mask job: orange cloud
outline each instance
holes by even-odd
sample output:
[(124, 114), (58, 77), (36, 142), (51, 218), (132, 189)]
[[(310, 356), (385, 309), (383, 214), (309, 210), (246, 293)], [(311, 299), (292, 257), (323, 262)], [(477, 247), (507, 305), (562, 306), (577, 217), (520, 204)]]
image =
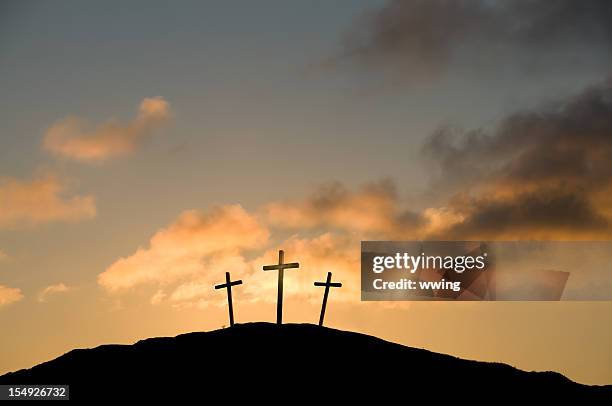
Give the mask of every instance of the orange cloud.
[[(320, 198), (311, 197), (302, 202), (272, 203), (257, 211), (261, 217), (248, 213), (239, 205), (219, 207), (208, 213), (186, 211), (172, 224), (154, 234), (147, 248), (138, 248), (134, 254), (116, 261), (99, 275), (98, 283), (109, 292), (125, 291), (130, 288), (149, 285), (157, 287), (149, 301), (153, 304), (166, 303), (176, 307), (202, 307), (225, 304), (225, 296), (214, 290), (212, 285), (222, 282), (224, 273), (231, 272), (233, 279), (245, 279), (245, 284), (234, 294), (237, 301), (274, 301), (276, 297), (276, 278), (274, 272), (262, 272), (262, 265), (276, 263), (278, 248), (287, 251), (287, 260), (297, 259), (302, 266), (287, 279), (286, 294), (305, 300), (320, 301), (321, 291), (313, 286), (313, 280), (324, 280), (327, 272), (333, 272), (334, 278), (344, 283), (343, 289), (334, 295), (338, 301), (353, 301), (359, 299), (359, 242), (361, 235), (353, 230), (378, 233), (393, 227), (393, 221), (401, 210), (393, 193), (393, 184), (386, 182), (368, 185), (353, 193), (339, 184), (329, 186), (333, 192), (324, 203), (325, 194), (320, 194)], [(325, 227), (326, 219), (336, 231), (327, 230), (309, 237), (295, 234), (271, 245), (267, 244), (271, 231), (284, 233), (275, 215), (284, 210), (295, 212), (294, 222), (289, 222), (290, 226)]]
[(155, 130), (170, 119), (170, 106), (162, 97), (144, 98), (139, 107), (138, 113), (134, 120), (128, 123), (121, 123), (110, 121), (99, 125), (92, 128), (86, 121), (77, 117), (67, 117), (57, 122), (47, 130), (43, 143), (45, 149), (56, 155), (84, 162), (97, 162), (131, 153)]
[[(334, 280), (342, 281), (343, 285), (334, 295), (336, 301), (356, 302), (360, 297), (360, 240), (375, 236), (384, 239), (423, 239), (440, 234), (462, 223), (466, 218), (454, 207), (428, 208), (419, 213), (409, 212), (395, 194), (395, 187), (391, 181), (381, 181), (352, 191), (339, 183), (324, 185), (313, 194), (302, 200), (269, 203), (255, 211), (259, 216), (247, 212), (240, 206), (224, 206), (206, 214), (195, 211), (184, 212), (173, 224), (157, 232), (152, 238), (148, 248), (141, 248), (129, 257), (119, 259), (98, 277), (99, 284), (110, 292), (151, 284), (157, 288), (149, 299), (152, 304), (166, 303), (175, 307), (194, 307), (204, 308), (210, 305), (225, 305), (225, 295), (212, 289), (214, 284), (222, 282), (224, 273), (231, 272), (233, 279), (245, 279), (245, 284), (235, 291), (235, 300), (252, 302), (276, 300), (277, 280), (274, 272), (262, 272), (263, 265), (276, 263), (279, 249), (285, 249), (287, 261), (300, 261), (300, 270), (290, 271), (285, 282), (285, 295), (301, 300), (319, 302), (321, 291), (313, 286), (314, 280), (323, 280), (328, 272), (332, 272)], [(266, 244), (274, 232), (273, 244)], [(296, 233), (286, 238), (287, 231)]]
[(215, 208), (207, 214), (192, 210), (183, 212), (175, 223), (157, 232), (151, 239), (148, 248), (140, 248), (131, 256), (119, 259), (98, 276), (98, 283), (109, 291), (115, 291), (149, 283), (168, 284), (188, 277), (195, 278), (205, 273), (208, 261), (214, 263), (220, 258), (224, 258), (228, 255), (235, 255), (236, 250), (258, 248), (268, 240), (269, 232), (256, 218), (248, 213), (239, 205), (231, 205)]
[[(277, 280), (274, 272), (262, 272), (262, 265), (276, 263), (278, 249), (285, 249), (287, 261), (300, 261), (300, 270), (289, 271), (285, 283), (285, 294), (299, 300), (319, 302), (321, 292), (313, 286), (313, 281), (324, 279), (327, 272), (332, 272), (334, 280), (343, 282), (343, 288), (334, 293), (335, 301), (358, 302), (360, 295), (360, 239), (459, 239), (483, 234), (486, 223), (476, 224), (477, 217), (499, 206), (513, 224), (492, 231), (494, 236), (547, 235), (536, 233), (560, 230), (557, 218), (552, 226), (545, 214), (554, 207), (579, 214), (579, 203), (560, 195), (550, 194), (550, 201), (525, 198), (532, 190), (527, 187), (514, 189), (497, 182), (489, 182), (490, 191), (475, 200), (467, 196), (464, 201), (457, 197), (419, 212), (410, 212), (396, 195), (392, 181), (382, 181), (352, 191), (339, 183), (325, 185), (304, 199), (265, 204), (251, 215), (240, 206), (224, 206), (206, 214), (195, 211), (183, 212), (177, 221), (153, 235), (149, 248), (141, 248), (129, 257), (118, 260), (99, 276), (99, 283), (109, 291), (150, 284), (157, 288), (150, 300), (152, 304), (164, 303), (177, 307), (200, 307), (225, 304), (225, 295), (213, 289), (214, 284), (222, 282), (224, 273), (231, 272), (233, 279), (245, 279), (245, 284), (235, 291), (235, 301), (263, 302), (276, 301)], [(541, 213), (541, 221), (532, 221), (528, 228), (522, 227), (518, 217), (511, 213), (527, 209)], [(510, 207), (522, 199), (529, 203), (529, 207)], [(493, 224), (500, 225), (500, 214), (493, 210)], [(578, 232), (574, 221), (569, 221), (566, 228)], [(267, 244), (271, 233), (274, 238)], [(594, 227), (586, 222), (585, 227)]]
[[(307, 199), (282, 202), (272, 202), (251, 214), (238, 205), (219, 207), (206, 214), (195, 211), (186, 211), (171, 225), (159, 231), (152, 237), (148, 248), (140, 248), (130, 256), (117, 260), (98, 277), (99, 284), (108, 291), (115, 292), (143, 285), (157, 286), (150, 300), (152, 304), (166, 303), (176, 307), (203, 307), (225, 303), (225, 296), (214, 290), (212, 285), (222, 282), (224, 273), (231, 272), (233, 279), (245, 279), (245, 286), (237, 289), (235, 300), (258, 301), (273, 301), (276, 297), (277, 282), (273, 272), (262, 272), (262, 265), (276, 263), (278, 249), (285, 249), (288, 262), (295, 258), (302, 266), (287, 279), (285, 290), (288, 296), (298, 296), (302, 300), (320, 301), (320, 290), (313, 286), (313, 280), (323, 280), (328, 272), (333, 272), (335, 280), (343, 281), (344, 287), (335, 296), (338, 301), (353, 301), (359, 299), (360, 241), (365, 236), (417, 235), (421, 223), (434, 216), (418, 216), (403, 209), (391, 180), (366, 185), (354, 191), (339, 183), (324, 185)], [(279, 233), (280, 240), (271, 245), (267, 244), (271, 232)], [(285, 232), (296, 228), (299, 232), (286, 238)], [(300, 235), (307, 231), (310, 236)]]
[(67, 286), (63, 283), (59, 283), (57, 284), (51, 285), (44, 288), (40, 293), (38, 297), (38, 302), (43, 303), (47, 301), (48, 296), (67, 292), (73, 289)]
[(76, 221), (95, 217), (96, 213), (95, 201), (91, 195), (66, 197), (62, 195), (65, 187), (54, 175), (46, 175), (30, 181), (22, 181), (10, 178), (0, 179), (0, 227), (10, 227), (23, 224), (28, 225), (34, 225), (58, 221)]
[(7, 305), (18, 301), (22, 299), (23, 295), (21, 290), (17, 288), (11, 288), (0, 284), (0, 306)]
[(276, 272), (266, 272), (262, 270), (263, 265), (276, 263), (279, 247), (286, 250), (286, 261), (300, 261), (300, 269), (288, 271), (285, 281), (285, 296), (318, 303), (321, 297), (321, 291), (312, 285), (314, 280), (324, 280), (328, 271), (334, 272), (334, 280), (343, 281), (343, 288), (334, 294), (335, 301), (354, 301), (359, 299), (359, 242), (347, 236), (330, 233), (325, 233), (312, 238), (303, 238), (293, 236), (272, 248), (267, 249), (254, 259), (248, 260), (236, 250), (222, 251), (203, 261), (202, 271), (183, 279), (180, 283), (169, 285), (155, 293), (151, 299), (152, 304), (166, 303), (179, 308), (193, 307), (204, 308), (211, 305), (226, 305), (225, 293), (212, 289), (215, 284), (223, 282), (224, 272), (231, 272), (232, 280), (243, 279), (245, 283), (234, 292), (234, 301), (239, 302), (272, 302), (276, 301), (277, 283)]
[(284, 228), (305, 229), (320, 228), (326, 230), (335, 229), (373, 234), (389, 234), (406, 227), (414, 227), (418, 221), (417, 216), (401, 208), (398, 200), (393, 182), (389, 180), (384, 180), (379, 182), (367, 184), (355, 191), (348, 190), (342, 183), (336, 182), (324, 185), (319, 188), (305, 200), (297, 201), (273, 202), (264, 206), (263, 212), (268, 222), (272, 225)]
[(202, 271), (195, 276), (173, 287), (171, 292), (168, 296), (168, 301), (178, 307), (188, 307), (192, 306), (205, 307), (211, 303), (218, 304), (225, 303), (225, 296), (220, 294), (213, 289), (213, 285), (223, 282), (224, 272), (230, 272), (233, 280), (235, 280), (247, 277), (252, 271), (252, 264), (247, 261), (240, 253), (238, 249), (226, 249), (228, 250), (219, 251), (203, 260)]

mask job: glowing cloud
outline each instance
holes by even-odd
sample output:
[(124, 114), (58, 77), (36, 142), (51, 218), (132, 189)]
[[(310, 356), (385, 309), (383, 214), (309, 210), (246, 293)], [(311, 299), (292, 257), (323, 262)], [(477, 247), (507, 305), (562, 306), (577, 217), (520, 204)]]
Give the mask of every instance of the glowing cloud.
[(248, 249), (260, 247), (268, 240), (269, 232), (256, 218), (248, 213), (239, 204), (215, 208), (206, 214), (193, 210), (183, 212), (176, 221), (168, 227), (159, 231), (152, 237), (148, 248), (139, 248), (133, 255), (118, 260), (99, 276), (98, 281), (101, 286), (110, 291), (125, 289), (146, 283), (168, 284), (189, 276), (196, 277), (204, 272), (207, 260), (215, 260), (216, 256), (234, 253), (240, 249)]
[(225, 296), (213, 290), (212, 285), (222, 280), (224, 272), (231, 271), (233, 279), (245, 279), (249, 281), (234, 292), (234, 299), (238, 302), (272, 302), (276, 301), (277, 281), (275, 273), (262, 272), (262, 265), (276, 263), (279, 248), (286, 249), (288, 261), (299, 260), (301, 268), (293, 273), (285, 280), (285, 295), (313, 302), (319, 302), (321, 292), (313, 286), (313, 280), (324, 279), (328, 271), (332, 271), (337, 279), (344, 281), (343, 290), (334, 294), (335, 301), (350, 301), (359, 298), (359, 242), (349, 237), (331, 233), (326, 233), (312, 238), (291, 237), (280, 244), (264, 251), (258, 257), (248, 261), (235, 253), (225, 252), (207, 262), (201, 274), (171, 288), (172, 292), (168, 295), (159, 291), (152, 297), (151, 302), (157, 304), (167, 297), (167, 302), (175, 307), (193, 307), (204, 308), (210, 305), (225, 305), (226, 301)]
[[(363, 233), (386, 235), (396, 233), (398, 225), (415, 222), (413, 216), (409, 222), (395, 195), (394, 186), (390, 180), (366, 185), (355, 192), (338, 183), (324, 186), (307, 199), (290, 202), (271, 202), (255, 212), (258, 216), (248, 213), (239, 205), (220, 207), (204, 214), (194, 210), (183, 212), (174, 223), (158, 231), (151, 239), (149, 247), (137, 249), (134, 254), (116, 261), (99, 275), (98, 283), (109, 292), (123, 291), (137, 286), (150, 285), (157, 287), (150, 299), (151, 304), (167, 303), (176, 307), (205, 307), (211, 304), (224, 304), (225, 297), (216, 293), (211, 286), (221, 280), (224, 272), (229, 271), (234, 279), (247, 278), (250, 282), (236, 292), (236, 300), (259, 301), (275, 301), (276, 279), (272, 274), (261, 272), (262, 265), (276, 262), (278, 249), (285, 249), (289, 257), (301, 261), (301, 269), (286, 283), (286, 294), (299, 297), (303, 300), (320, 300), (320, 292), (312, 286), (312, 280), (324, 278), (328, 270), (344, 282), (344, 288), (335, 295), (337, 300), (353, 300), (359, 296), (359, 240)], [(315, 235), (305, 236), (297, 234), (283, 237), (287, 230), (293, 228), (306, 229)], [(273, 244), (267, 244), (271, 231), (278, 232), (281, 239), (276, 239)]]
[(140, 104), (136, 118), (128, 123), (121, 123), (110, 121), (99, 125), (92, 128), (86, 121), (77, 117), (67, 117), (57, 122), (48, 129), (44, 138), (44, 148), (56, 155), (84, 162), (97, 162), (131, 153), (155, 130), (170, 119), (170, 108), (168, 102), (159, 96), (152, 98), (145, 98)]
[(17, 288), (11, 288), (0, 284), (0, 307), (16, 302), (22, 299), (23, 295), (21, 290)]
[(95, 217), (96, 213), (95, 202), (93, 196), (81, 196), (63, 197), (63, 191), (65, 187), (54, 175), (45, 175), (40, 178), (28, 181), (22, 181), (10, 178), (0, 178), (0, 227), (11, 227), (19, 225), (35, 225), (58, 221), (76, 221)]
[(264, 215), (272, 225), (284, 228), (306, 229), (321, 228), (326, 230), (335, 229), (373, 234), (393, 234), (405, 227), (415, 225), (418, 220), (417, 215), (401, 209), (397, 196), (394, 183), (388, 179), (379, 182), (367, 184), (358, 190), (352, 192), (339, 182), (330, 183), (322, 186), (306, 199), (298, 201), (272, 202), (263, 207)]
[[(334, 301), (355, 301), (359, 299), (360, 253), (359, 239), (347, 235), (328, 232), (312, 238), (302, 238), (294, 235), (279, 245), (287, 252), (286, 262), (300, 261), (300, 269), (290, 274), (285, 281), (285, 293), (289, 296), (297, 296), (309, 301), (318, 302), (321, 296), (321, 291), (313, 286), (313, 281), (325, 279), (327, 272), (332, 272), (335, 280), (343, 281), (343, 288), (334, 293)], [(252, 261), (252, 267), (255, 271), (249, 278), (249, 283), (244, 285), (244, 293), (254, 298), (272, 301), (276, 301), (277, 280), (274, 274), (261, 271), (263, 265), (276, 263), (278, 256), (278, 248), (274, 247)]]

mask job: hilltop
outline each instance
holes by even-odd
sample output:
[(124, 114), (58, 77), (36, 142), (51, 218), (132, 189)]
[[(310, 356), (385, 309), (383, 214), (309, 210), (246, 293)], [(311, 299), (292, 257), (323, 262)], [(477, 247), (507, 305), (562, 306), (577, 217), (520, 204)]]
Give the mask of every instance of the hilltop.
[(198, 399), (223, 397), (230, 401), (246, 398), (253, 399), (288, 400), (298, 398), (333, 398), (350, 399), (367, 397), (409, 399), (426, 397), (432, 400), (459, 400), (489, 404), (502, 399), (530, 400), (561, 397), (587, 399), (612, 397), (612, 386), (594, 387), (578, 384), (555, 372), (526, 372), (505, 364), (472, 361), (392, 343), (367, 335), (304, 324), (288, 324), (280, 326), (267, 323), (249, 323), (215, 331), (189, 333), (174, 337), (150, 338), (131, 345), (104, 345), (90, 349), (77, 349), (32, 368), (10, 373), (0, 377), (0, 384), (70, 384), (70, 399), (167, 398), (191, 398)]

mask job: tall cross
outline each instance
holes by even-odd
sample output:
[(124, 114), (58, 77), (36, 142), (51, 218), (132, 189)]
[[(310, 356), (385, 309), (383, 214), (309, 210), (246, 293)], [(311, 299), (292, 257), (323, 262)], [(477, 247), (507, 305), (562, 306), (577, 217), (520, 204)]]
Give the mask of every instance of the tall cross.
[(299, 263), (284, 263), (284, 251), (279, 249), (279, 255), (278, 264), (274, 265), (267, 265), (263, 266), (263, 271), (274, 270), (278, 270), (278, 288), (277, 311), (277, 324), (282, 324), (282, 318), (283, 296), (283, 285), (284, 269), (299, 268)]
[(325, 286), (325, 289), (320, 317), (319, 322), (319, 326), (322, 326), (323, 324), (325, 313), (329, 292), (330, 287), (340, 287), (343, 285), (340, 283), (331, 283), (332, 272), (328, 272), (326, 282), (314, 282), (314, 286)]
[(226, 272), (226, 284), (220, 284), (215, 286), (215, 289), (221, 289), (226, 288), (227, 290), (228, 303), (229, 313), (230, 326), (234, 325), (233, 305), (232, 298), (232, 286), (241, 285), (243, 280), (231, 281), (229, 272)]

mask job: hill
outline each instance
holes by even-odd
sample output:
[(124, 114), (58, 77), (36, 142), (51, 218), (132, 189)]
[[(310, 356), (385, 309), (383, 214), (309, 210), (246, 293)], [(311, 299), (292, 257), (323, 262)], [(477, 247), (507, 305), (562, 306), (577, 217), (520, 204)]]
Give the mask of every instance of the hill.
[(525, 372), (504, 364), (472, 361), (392, 343), (367, 335), (304, 324), (288, 324), (280, 326), (267, 323), (249, 323), (210, 332), (197, 332), (171, 337), (146, 339), (131, 345), (105, 345), (90, 349), (78, 349), (29, 369), (12, 372), (0, 377), (0, 384), (70, 384), (70, 399), (138, 399), (185, 398), (202, 399), (224, 398), (229, 402), (246, 398), (250, 400), (363, 399), (369, 398), (410, 400), (426, 398), (436, 403), (442, 400), (492, 404), (498, 400), (571, 399), (612, 399), (612, 386), (587, 386), (576, 383), (555, 372)]

